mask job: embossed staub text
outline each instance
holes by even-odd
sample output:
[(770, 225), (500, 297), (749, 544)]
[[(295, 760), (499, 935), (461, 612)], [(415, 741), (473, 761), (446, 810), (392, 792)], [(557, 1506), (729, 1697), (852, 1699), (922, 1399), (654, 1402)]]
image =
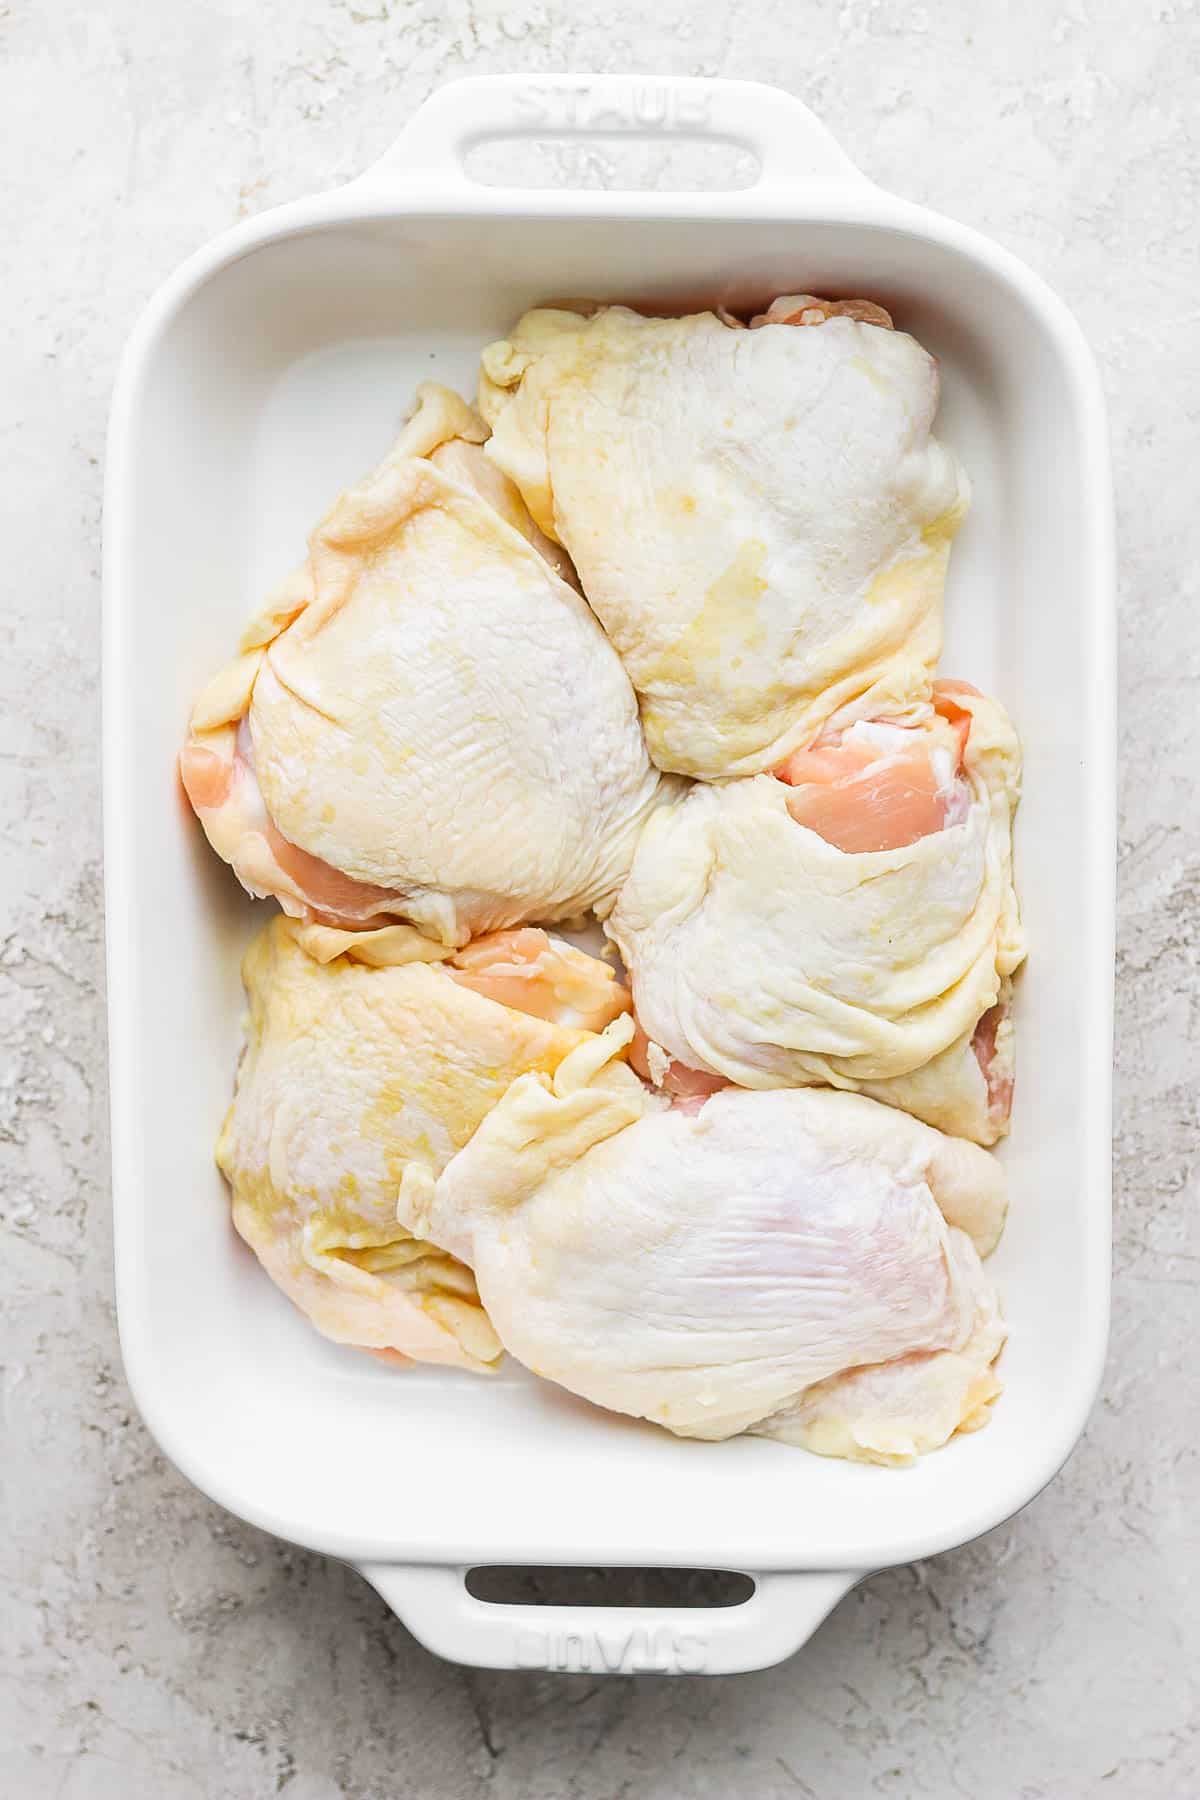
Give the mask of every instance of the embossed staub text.
[(643, 1672), (678, 1674), (701, 1673), (708, 1666), (709, 1641), (700, 1633), (684, 1633), (648, 1626), (625, 1630), (589, 1629), (576, 1631), (518, 1630), (514, 1635), (514, 1663), (521, 1668), (569, 1672), (625, 1674)]
[(653, 133), (658, 131), (691, 133), (710, 125), (711, 94), (702, 90), (681, 89), (652, 81), (634, 83), (618, 93), (581, 82), (567, 86), (542, 86), (534, 82), (513, 89), (513, 104), (517, 123), (522, 129), (538, 128), (548, 133), (576, 131)]

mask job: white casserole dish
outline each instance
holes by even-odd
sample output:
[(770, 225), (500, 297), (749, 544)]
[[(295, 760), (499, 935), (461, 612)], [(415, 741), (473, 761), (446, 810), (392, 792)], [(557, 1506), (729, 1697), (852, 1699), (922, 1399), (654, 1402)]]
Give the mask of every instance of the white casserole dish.
[[(956, 1546), (1006, 1519), (1049, 1481), (1080, 1435), (1100, 1376), (1107, 1323), (1113, 895), (1113, 540), (1106, 435), (1098, 378), (1080, 331), (1060, 302), (1018, 260), (968, 230), (878, 190), (855, 171), (810, 112), (781, 91), (741, 82), (506, 76), (460, 82), (432, 96), (381, 162), (348, 186), (248, 221), (190, 259), (151, 301), (128, 346), (114, 398), (106, 502), (104, 731), (108, 963), (117, 1287), (124, 1358), (136, 1401), (163, 1450), (204, 1492), (261, 1529), (355, 1562), (426, 1645), (476, 1665), (721, 1672), (763, 1666), (793, 1651), (863, 1573)], [(1018, 995), (1019, 1079), (1008, 1162), (1014, 1203), (994, 1263), (1012, 1331), (1001, 1365), (1006, 1390), (987, 1429), (897, 1472), (827, 1460), (759, 1440), (692, 1444), (599, 1412), (510, 1368), (492, 1382), (429, 1369), (401, 1375), (321, 1339), (272, 1287), (234, 1236), (211, 1148), (230, 1093), (242, 1008), (238, 953), (262, 918), (207, 848), (178, 787), (173, 764), (195, 689), (228, 655), (253, 601), (292, 565), (311, 520), (386, 449), (418, 379), (432, 374), (471, 393), (478, 351), (535, 301), (579, 295), (675, 308), (723, 301), (735, 308), (804, 289), (877, 298), (942, 359), (944, 397), (939, 429), (969, 467), (976, 499), (951, 561), (945, 670), (995, 691), (1015, 714), (1027, 760), (1016, 855), (1032, 958)], [(533, 192), (473, 185), (463, 155), (488, 138), (582, 132), (711, 137), (752, 151), (762, 163), (758, 184), (737, 193)], [(468, 1595), (463, 1573), (475, 1563), (718, 1567), (752, 1572), (758, 1588), (745, 1605), (707, 1612), (490, 1606)]]

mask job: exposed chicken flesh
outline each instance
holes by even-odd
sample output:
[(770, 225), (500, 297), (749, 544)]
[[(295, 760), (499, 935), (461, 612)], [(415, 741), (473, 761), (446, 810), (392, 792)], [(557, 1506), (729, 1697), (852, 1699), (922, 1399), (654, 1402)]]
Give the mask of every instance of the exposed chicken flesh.
[(582, 1030), (600, 1032), (631, 1006), (630, 994), (607, 964), (535, 928), (496, 933), (480, 938), (454, 954), (445, 967), (455, 981), (506, 1006)]
[(822, 324), (835, 317), (844, 317), (890, 330), (895, 328), (892, 316), (876, 303), (860, 298), (833, 302), (810, 294), (777, 296), (764, 313), (754, 316), (750, 322), (752, 328), (775, 323), (806, 326)]
[(950, 705), (951, 719), (945, 716), (938, 685), (934, 685), (934, 716), (908, 726), (862, 719), (843, 729), (823, 732), (813, 745), (794, 752), (774, 773), (792, 789), (786, 802), (791, 817), (842, 851), (859, 853), (902, 848), (966, 820), (971, 795), (962, 770), (971, 717), (962, 707)]

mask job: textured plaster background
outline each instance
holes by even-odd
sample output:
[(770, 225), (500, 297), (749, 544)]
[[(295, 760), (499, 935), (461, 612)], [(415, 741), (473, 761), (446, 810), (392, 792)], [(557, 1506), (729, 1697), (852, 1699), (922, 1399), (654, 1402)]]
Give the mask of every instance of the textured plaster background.
[[(4, 575), (0, 601), (0, 1198), (4, 1426), (0, 1593), (0, 1794), (20, 1800), (223, 1800), (494, 1796), (494, 1800), (844, 1796), (1189, 1796), (1199, 1791), (1199, 1377), (1192, 1349), (1200, 1252), (1196, 1182), (1200, 819), (1197, 814), (1200, 308), (1197, 292), (1200, 22), (1191, 0), (1016, 0), (1005, 6), (802, 0), (612, 0), (602, 9), (464, 0), (36, 0), (0, 8), (3, 347), (0, 356)], [(1101, 357), (1111, 405), (1122, 550), (1121, 900), (1115, 1318), (1106, 1387), (1085, 1440), (1059, 1481), (1014, 1522), (959, 1554), (871, 1579), (785, 1667), (717, 1683), (472, 1674), (429, 1658), (353, 1572), (261, 1537), (202, 1500), (164, 1462), (131, 1409), (117, 1353), (110, 1283), (97, 747), (98, 564), (103, 433), (114, 360), (139, 306), (184, 253), (243, 214), (346, 178), (382, 149), (428, 88), (458, 73), (566, 67), (731, 74), (777, 81), (809, 100), (870, 175), (993, 234), (1038, 267), (1075, 307)], [(574, 172), (603, 181), (606, 159), (590, 150)]]

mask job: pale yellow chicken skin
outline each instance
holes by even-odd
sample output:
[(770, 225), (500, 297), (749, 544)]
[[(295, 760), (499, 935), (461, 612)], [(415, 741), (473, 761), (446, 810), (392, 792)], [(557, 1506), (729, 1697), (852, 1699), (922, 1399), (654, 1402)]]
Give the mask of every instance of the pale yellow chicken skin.
[(935, 683), (935, 707), (912, 722), (860, 721), (824, 735), (769, 775), (697, 788), (649, 822), (607, 928), (620, 950), (633, 985), (636, 1015), (645, 1038), (636, 1058), (645, 1075), (675, 1091), (726, 1081), (757, 1089), (816, 1084), (856, 1089), (960, 1136), (991, 1144), (1007, 1129), (1013, 1084), (1013, 1032), (1007, 1009), (1012, 975), (1025, 953), (1012, 873), (1012, 818), (1021, 780), (1016, 734), (1001, 706), (960, 682)]
[(465, 1143), (517, 1074), (549, 1073), (625, 1009), (629, 997), (605, 964), (536, 930), (494, 934), (456, 954), (403, 924), (356, 935), (279, 916), (254, 939), (242, 964), (250, 1015), (235, 1097), (218, 1141), (217, 1160), (231, 1187), (234, 1224), (277, 1284), (326, 1337), (407, 1359), (485, 1370), (502, 1354), (468, 1269), (396, 1222), (396, 1197), (410, 1161), (439, 1170)]
[[(487, 1373), (507, 1350), (530, 1370), (602, 1406), (698, 1439), (758, 1434), (827, 1455), (900, 1465), (984, 1424), (1000, 1388), (995, 1366), (1006, 1337), (998, 1294), (981, 1263), (1000, 1238), (1007, 1200), (1002, 1169), (980, 1147), (1006, 1130), (1012, 1077), (1011, 975), (1025, 955), (1010, 856), (1020, 754), (1004, 710), (961, 684), (935, 685), (946, 563), (970, 493), (957, 459), (933, 436), (938, 366), (876, 306), (798, 295), (776, 301), (748, 327), (722, 313), (651, 319), (621, 307), (533, 310), (483, 355), (478, 411), (431, 383), (391, 454), (316, 527), (305, 563), (249, 625), (237, 660), (200, 694), (180, 761), (185, 788), (212, 844), (249, 891), (284, 907), (246, 951), (247, 1037), (216, 1159), (231, 1187), (234, 1225), (278, 1287), (327, 1338), (388, 1358)], [(570, 920), (592, 908), (626, 961), (633, 995), (606, 964), (526, 921)]]
[(532, 310), (482, 356), (478, 406), (493, 430), (485, 452), (516, 484), (540, 530), (570, 551), (587, 598), (615, 644), (638, 693), (649, 751), (661, 768), (705, 779), (757, 773), (774, 765), (848, 704), (864, 715), (898, 712), (925, 699), (941, 644), (942, 594), (951, 540), (968, 506), (968, 485), (955, 457), (930, 434), (939, 392), (936, 362), (879, 309), (858, 301), (837, 307), (802, 296), (771, 307), (749, 330), (711, 311), (678, 318), (644, 317), (624, 307), (602, 307), (590, 315), (552, 307)]
[[(728, 1089), (698, 1104), (670, 1105), (649, 1095), (627, 1067), (604, 1065), (601, 1039), (562, 1061), (555, 1075), (522, 1075), (439, 1177), (415, 1160), (407, 1170), (397, 1210), (408, 1227), (468, 1263), (504, 1347), (529, 1368), (606, 1408), (650, 1419), (679, 1435), (717, 1440), (750, 1431), (827, 1454), (885, 1463), (902, 1463), (984, 1423), (1000, 1385), (992, 1367), (1005, 1338), (997, 1297), (979, 1262), (999, 1237), (1006, 1203), (1002, 1171), (987, 1153), (858, 1096), (817, 1089), (758, 1093)], [(629, 1020), (621, 1019), (606, 1032), (610, 1053), (628, 1040)]]
[(392, 453), (362, 485), (345, 493), (311, 536), (309, 558), (246, 630), (239, 659), (208, 685), (196, 703), (180, 764), (185, 788), (211, 842), (251, 894), (275, 896), (287, 912), (304, 919), (361, 929), (402, 917), (449, 944), (525, 921), (569, 918), (611, 902), (646, 816), (665, 790), (647, 755), (632, 689), (611, 645), (572, 584), (568, 560), (537, 529), (512, 485), (481, 454), (486, 428), (459, 397), (429, 383)]

